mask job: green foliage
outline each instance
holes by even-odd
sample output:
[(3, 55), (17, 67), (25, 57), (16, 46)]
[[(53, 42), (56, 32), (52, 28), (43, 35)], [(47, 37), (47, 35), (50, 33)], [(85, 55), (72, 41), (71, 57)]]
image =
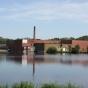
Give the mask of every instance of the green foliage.
[(7, 84), (3, 86), (4, 85), (0, 84), (0, 88), (9, 88)]
[(67, 38), (69, 37), (64, 37), (60, 38), (54, 38), (50, 40), (75, 40), (75, 38), (73, 37)]
[(72, 49), (71, 45), (68, 45), (69, 53), (73, 52), (72, 51)]
[(50, 39), (53, 40), (61, 40), (58, 38), (52, 38), (54, 39)]
[(62, 48), (60, 52), (62, 53), (62, 51), (63, 53)]
[(78, 38), (75, 39), (77, 40), (88, 40), (88, 36), (86, 35), (84, 36), (82, 36)]
[(56, 54), (57, 52), (57, 48), (55, 47), (49, 47), (47, 51), (47, 53), (52, 54)]
[(88, 45), (87, 47), (87, 55), (88, 53)]
[(68, 37), (56, 38), (50, 39), (53, 40), (88, 40), (88, 36), (86, 35), (84, 36), (83, 36), (76, 38), (72, 37)]
[(83, 86), (78, 86), (74, 84), (71, 84), (70, 82), (65, 85), (59, 85), (56, 83), (48, 83), (42, 84), (38, 86), (33, 84), (34, 83), (22, 82), (20, 83), (13, 84), (13, 85), (8, 87), (7, 83), (5, 86), (4, 86), (0, 84), (0, 88), (83, 88)]
[(6, 44), (7, 39), (8, 40), (13, 40), (11, 39), (0, 37), (0, 44)]
[(77, 43), (77, 45), (75, 45), (75, 49), (79, 52), (80, 47)]
[(73, 37), (68, 38), (71, 40), (75, 40), (75, 38)]
[(78, 44), (76, 45), (75, 46), (72, 50), (72, 53), (76, 54), (79, 53), (80, 46)]
[(12, 85), (12, 88), (34, 88), (34, 84), (32, 83), (24, 82), (19, 83), (21, 84), (16, 84)]
[(66, 86), (62, 87), (65, 88), (83, 88), (83, 87), (75, 85), (74, 83), (74, 85), (69, 82)]
[(7, 83), (4, 87), (3, 85), (3, 88), (9, 88), (8, 84)]
[(3, 87), (0, 83), (0, 88), (4, 88)]
[(49, 84), (45, 83), (47, 84), (42, 84), (40, 88), (60, 88), (60, 86), (54, 83), (47, 83)]
[(63, 40), (70, 40), (70, 38), (66, 37), (64, 37), (59, 39)]

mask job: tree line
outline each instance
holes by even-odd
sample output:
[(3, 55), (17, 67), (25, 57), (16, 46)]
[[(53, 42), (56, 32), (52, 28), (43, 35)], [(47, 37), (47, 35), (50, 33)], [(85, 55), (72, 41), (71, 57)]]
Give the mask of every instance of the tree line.
[(77, 37), (79, 38), (69, 37), (57, 38), (53, 38), (49, 40), (88, 40), (88, 36), (86, 34), (85, 36)]
[(8, 40), (12, 40), (12, 39), (0, 37), (0, 44), (6, 44), (7, 39)]
[[(88, 36), (86, 34), (85, 36), (77, 37), (79, 38), (69, 37), (58, 38), (54, 38), (48, 40), (88, 40)], [(5, 44), (7, 40), (13, 40), (15, 39), (6, 38), (0, 37), (0, 44)], [(18, 38), (15, 40), (25, 39), (31, 39), (33, 38), (26, 37), (24, 38)], [(36, 39), (39, 40), (41, 39)]]
[[(0, 37), (0, 44), (6, 44), (6, 41), (9, 40), (14, 40), (14, 39), (6, 38)], [(23, 38), (19, 38), (15, 39), (15, 40), (27, 39), (31, 39), (27, 37)]]
[[(9, 40), (13, 40), (15, 39), (6, 38), (0, 37), (0, 44), (6, 44), (6, 41)], [(14, 40), (21, 40), (22, 39), (33, 40), (33, 38), (25, 37), (23, 38), (17, 38)], [(42, 40), (40, 39), (35, 39), (38, 40)]]

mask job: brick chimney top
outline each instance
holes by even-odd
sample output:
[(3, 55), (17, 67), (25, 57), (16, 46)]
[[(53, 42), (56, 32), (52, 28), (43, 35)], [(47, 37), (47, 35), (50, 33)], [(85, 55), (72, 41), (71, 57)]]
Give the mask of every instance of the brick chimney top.
[(34, 32), (33, 37), (34, 41), (36, 39), (35, 35), (36, 37), (36, 27), (34, 25)]

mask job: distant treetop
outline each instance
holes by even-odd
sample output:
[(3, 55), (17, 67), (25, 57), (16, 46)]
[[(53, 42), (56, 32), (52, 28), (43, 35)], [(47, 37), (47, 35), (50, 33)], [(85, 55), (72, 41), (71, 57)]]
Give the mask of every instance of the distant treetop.
[(53, 38), (50, 40), (88, 40), (88, 36), (86, 34), (85, 36), (77, 37), (79, 38), (69, 37), (57, 38)]
[[(58, 38), (60, 37), (56, 38), (48, 39), (46, 40), (88, 40), (88, 35), (84, 35), (86, 36), (77, 37), (79, 38), (70, 37), (66, 37)], [(5, 38), (4, 38), (0, 36), (0, 44), (6, 43), (7, 40), (13, 40), (15, 39)], [(17, 38), (17, 40), (24, 39), (30, 39), (31, 41), (32, 38), (27, 37), (25, 38)], [(36, 40), (40, 40), (42, 39), (38, 39)]]

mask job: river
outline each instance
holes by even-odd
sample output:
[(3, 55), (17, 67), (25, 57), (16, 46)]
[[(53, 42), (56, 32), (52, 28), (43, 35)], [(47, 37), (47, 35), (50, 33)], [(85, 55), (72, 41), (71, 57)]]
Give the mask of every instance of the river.
[(14, 83), (18, 83), (22, 81), (34, 82), (32, 83), (37, 84), (52, 82), (57, 82), (59, 84), (65, 84), (69, 82), (74, 83), (72, 84), (76, 83), (78, 85), (82, 85), (86, 88), (88, 88), (88, 55), (86, 54), (64, 54), (66, 53), (53, 55), (43, 54), (35, 54), (31, 52), (31, 53), (24, 54), (16, 53), (0, 53), (0, 83), (5, 84), (7, 84), (6, 83), (10, 85)]

